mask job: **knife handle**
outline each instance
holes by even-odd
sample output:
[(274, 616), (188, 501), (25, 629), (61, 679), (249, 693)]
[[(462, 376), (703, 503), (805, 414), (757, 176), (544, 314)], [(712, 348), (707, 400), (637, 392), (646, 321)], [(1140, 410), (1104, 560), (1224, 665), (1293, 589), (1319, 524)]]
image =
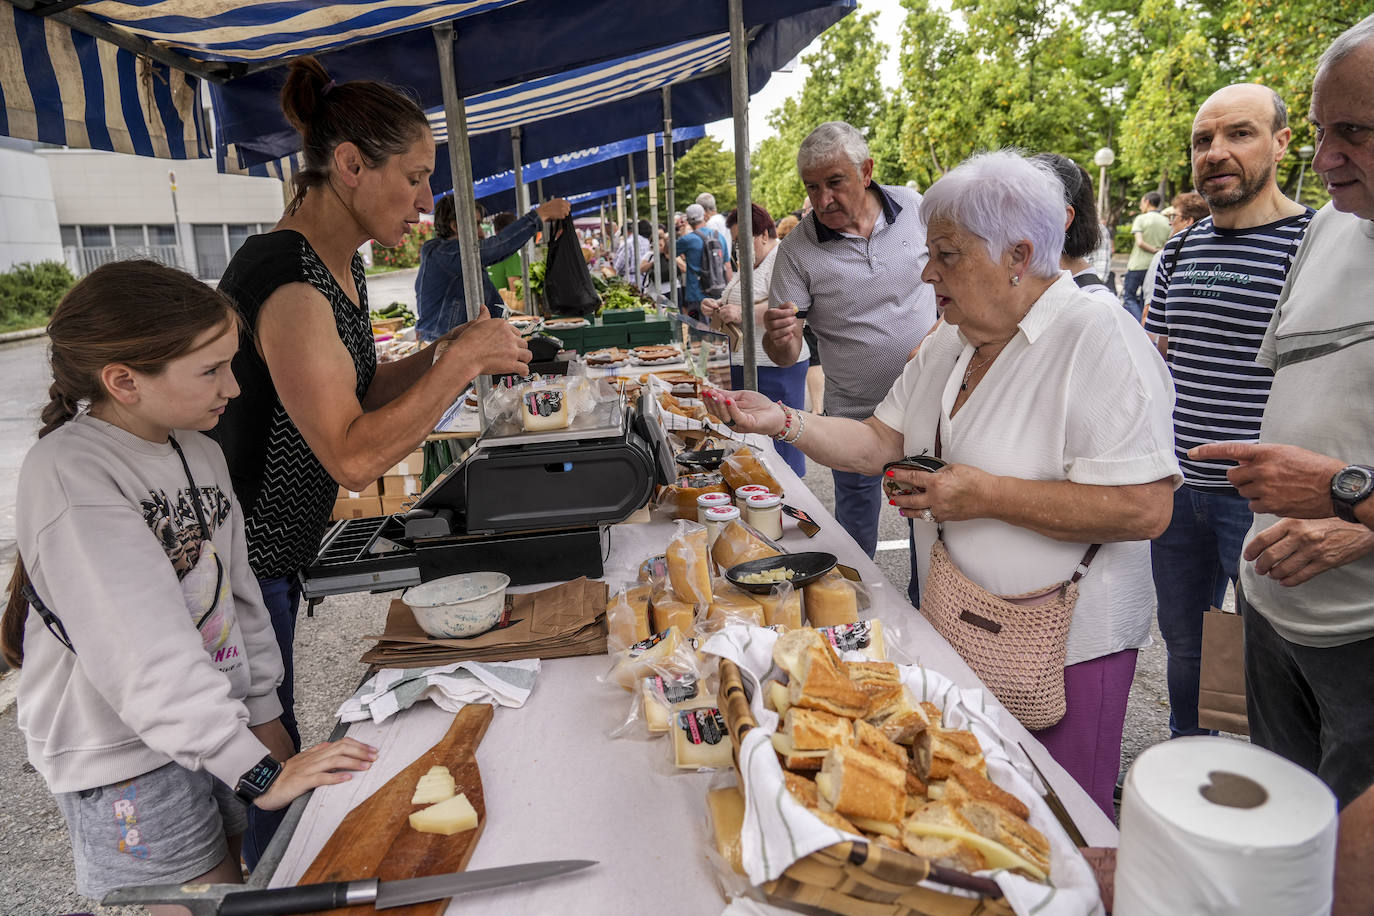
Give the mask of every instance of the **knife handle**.
[(219, 909), (220, 916), (276, 916), (280, 914), (315, 912), (373, 902), (377, 895), (377, 880), (321, 883), (292, 887), (231, 892), (224, 897)]

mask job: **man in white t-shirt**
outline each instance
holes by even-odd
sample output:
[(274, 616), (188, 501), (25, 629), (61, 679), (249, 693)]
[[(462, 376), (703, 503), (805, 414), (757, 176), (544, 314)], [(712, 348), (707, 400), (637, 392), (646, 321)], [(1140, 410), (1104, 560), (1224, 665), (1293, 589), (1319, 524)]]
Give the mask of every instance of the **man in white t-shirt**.
[(1315, 772), (1332, 789), (1343, 809), (1337, 867), (1337, 913), (1365, 912), (1374, 890), (1374, 807), (1367, 798), (1374, 781), (1374, 535), (1357, 521), (1373, 520), (1374, 454), (1374, 304), (1370, 291), (1374, 260), (1374, 16), (1369, 16), (1335, 40), (1319, 60), (1309, 112), (1319, 141), (1312, 164), (1333, 199), (1313, 219), (1257, 358), (1276, 371), (1258, 445), (1220, 443), (1193, 450), (1201, 457), (1241, 460), (1229, 478), (1257, 511), (1241, 567), (1248, 713), (1252, 740)]

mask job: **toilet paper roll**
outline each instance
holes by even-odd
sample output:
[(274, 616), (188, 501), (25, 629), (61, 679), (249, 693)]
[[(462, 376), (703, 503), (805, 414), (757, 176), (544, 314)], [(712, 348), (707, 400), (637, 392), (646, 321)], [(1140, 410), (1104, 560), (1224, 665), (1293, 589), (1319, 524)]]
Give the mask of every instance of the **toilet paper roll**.
[(1118, 916), (1209, 914), (1213, 916), (1298, 916), (1324, 914), (1331, 908), (1337, 828), (1336, 798), (1316, 776), (1275, 754), (1249, 743), (1218, 737), (1190, 737), (1168, 741), (1143, 752), (1128, 773), (1123, 792), (1114, 912)]

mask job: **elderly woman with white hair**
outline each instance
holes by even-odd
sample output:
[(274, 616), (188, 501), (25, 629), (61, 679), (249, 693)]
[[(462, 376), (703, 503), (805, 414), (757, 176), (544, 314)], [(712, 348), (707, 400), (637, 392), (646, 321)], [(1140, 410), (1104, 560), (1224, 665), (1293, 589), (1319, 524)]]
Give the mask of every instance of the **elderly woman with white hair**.
[(920, 279), (933, 286), (945, 322), (928, 337), (872, 416), (863, 421), (813, 415), (772, 404), (753, 392), (711, 393), (710, 409), (739, 431), (764, 433), (789, 442), (821, 464), (887, 477), (891, 501), (913, 523), (913, 602), (1110, 817), (1128, 694), (1138, 649), (1148, 643), (1153, 598), (1148, 541), (1166, 528), (1179, 479), (1171, 427), (1173, 392), (1168, 371), (1145, 335), (1080, 290), (1059, 265), (1065, 218), (1063, 186), (1050, 167), (1005, 151), (973, 156), (933, 185), (921, 204), (929, 257)]

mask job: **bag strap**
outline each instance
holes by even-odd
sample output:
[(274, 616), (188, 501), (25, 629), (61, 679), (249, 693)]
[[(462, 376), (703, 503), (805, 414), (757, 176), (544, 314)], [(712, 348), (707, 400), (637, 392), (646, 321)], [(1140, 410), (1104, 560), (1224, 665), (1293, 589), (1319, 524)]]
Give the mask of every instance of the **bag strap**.
[[(1089, 546), (1070, 578), (1066, 584), (1075, 584), (1085, 576), (1102, 545), (1101, 543), (1094, 543)], [(934, 443), (934, 457), (942, 458), (941, 417), (943, 410), (937, 411), (936, 428)], [(943, 540), (943, 524), (937, 523), (937, 539)]]
[(1089, 271), (1072, 277), (1073, 280), (1079, 288), (1085, 288), (1097, 285), (1105, 285), (1101, 279), (1093, 272)]

